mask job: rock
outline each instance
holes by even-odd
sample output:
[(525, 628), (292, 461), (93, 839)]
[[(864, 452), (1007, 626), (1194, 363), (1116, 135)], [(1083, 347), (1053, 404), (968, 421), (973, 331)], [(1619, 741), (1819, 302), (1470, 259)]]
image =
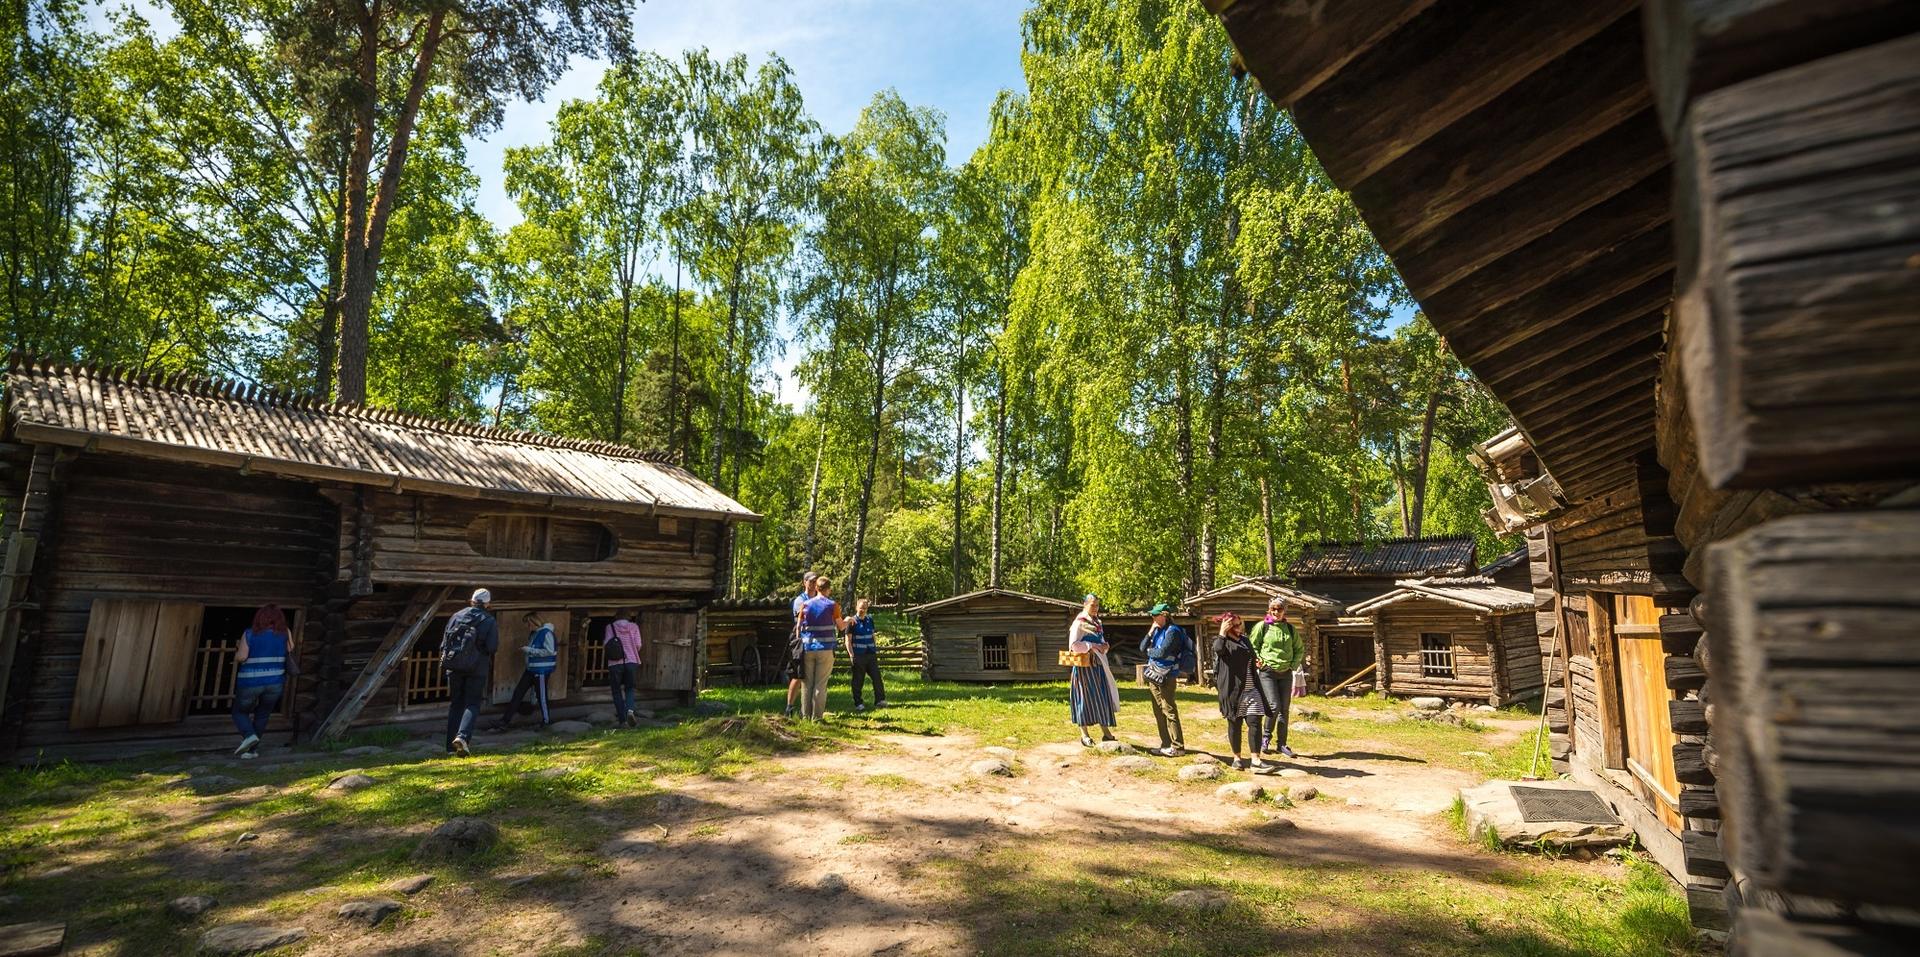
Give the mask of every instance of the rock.
[(1220, 799), (1252, 803), (1266, 795), (1265, 787), (1257, 782), (1249, 781), (1241, 781), (1223, 785), (1216, 789), (1215, 794)]
[(426, 739), (420, 739), (407, 742), (400, 749), (412, 753), (438, 753), (445, 750), (444, 745), (438, 741)]
[(529, 772), (526, 776), (530, 778), (541, 779), (554, 779), (564, 777), (582, 770), (578, 766), (570, 765), (561, 765)]
[(1472, 758), (1490, 758), (1491, 756), (1489, 752), (1473, 750), (1467, 751), (1459, 752), (1460, 756)]
[(1296, 768), (1283, 768), (1275, 772), (1275, 776), (1282, 778), (1295, 779), (1309, 777), (1308, 772), (1302, 769)]
[(432, 884), (437, 878), (432, 874), (421, 874), (410, 877), (400, 879), (387, 884), (385, 890), (407, 896), (412, 896), (418, 894)]
[(327, 785), (327, 789), (337, 791), (356, 791), (374, 785), (376, 781), (369, 776), (361, 773), (348, 773), (336, 777)]
[(204, 775), (210, 773), (211, 769), (208, 765), (194, 765), (187, 768), (188, 775)]
[(368, 926), (376, 926), (404, 907), (400, 901), (389, 899), (371, 899), (351, 901), (341, 905), (335, 913), (343, 920)]
[(210, 929), (200, 938), (200, 950), (205, 953), (233, 957), (253, 954), (296, 943), (308, 935), (303, 927), (278, 927), (254, 924), (233, 924)]
[(532, 883), (542, 876), (538, 873), (527, 872), (505, 875), (501, 878), (503, 885), (509, 888), (518, 888)]
[(498, 842), (499, 833), (496, 827), (484, 819), (473, 817), (456, 817), (442, 824), (420, 842), (413, 853), (413, 860), (426, 862), (459, 860), (474, 856), (490, 849)]
[(1151, 772), (1159, 766), (1152, 758), (1141, 756), (1122, 756), (1112, 760), (1108, 765), (1111, 769), (1132, 773)]
[(260, 835), (253, 832), (243, 832), (235, 838), (235, 843), (247, 843), (255, 841), (259, 839)]
[(1269, 833), (1296, 830), (1298, 824), (1288, 817), (1273, 817), (1258, 826), (1256, 830)]
[(695, 805), (693, 799), (679, 793), (665, 793), (655, 797), (654, 802), (656, 813), (663, 815), (681, 813), (691, 809)]
[(1134, 749), (1124, 742), (1116, 740), (1097, 742), (1095, 746), (1098, 751), (1108, 754), (1120, 755), (1133, 753)]
[(1496, 713), (1498, 709), (1491, 705), (1487, 704), (1477, 705), (1473, 710), (1477, 712), (1484, 713)]
[(1223, 773), (1218, 764), (1210, 763), (1206, 764), (1191, 764), (1180, 769), (1178, 776), (1181, 781), (1207, 781), (1219, 779)]
[(990, 776), (1011, 777), (1014, 773), (1012, 766), (1002, 759), (993, 758), (973, 762), (968, 769), (971, 774), (978, 776)]
[(1317, 787), (1310, 785), (1297, 785), (1288, 789), (1287, 795), (1290, 800), (1296, 803), (1303, 803), (1315, 800), (1319, 795)]
[(1212, 913), (1224, 909), (1230, 900), (1229, 896), (1221, 891), (1210, 889), (1190, 889), (1172, 893), (1163, 900), (1163, 904), (1176, 909), (1195, 912)]
[(65, 951), (67, 925), (63, 922), (47, 922), (41, 921), (0, 926), (0, 955), (7, 957), (37, 957), (41, 955), (57, 955)]
[(216, 906), (217, 902), (213, 897), (202, 895), (191, 895), (176, 898), (168, 902), (166, 909), (169, 915), (182, 920), (193, 920)]
[(1001, 746), (989, 746), (982, 749), (984, 753), (1012, 762), (1017, 758), (1017, 752), (1010, 748)]
[(601, 856), (614, 859), (632, 859), (649, 855), (658, 849), (658, 842), (643, 838), (619, 837), (600, 845), (599, 852)]
[(374, 745), (365, 745), (344, 749), (338, 753), (345, 756), (367, 756), (385, 754), (386, 748)]
[(244, 782), (230, 776), (215, 774), (197, 774), (185, 780), (184, 785), (198, 795), (207, 795), (222, 794), (240, 788)]
[(593, 726), (584, 721), (574, 720), (563, 720), (550, 723), (547, 727), (548, 731), (557, 734), (579, 734), (589, 732)]
[(1414, 708), (1425, 711), (1440, 711), (1446, 707), (1446, 701), (1438, 697), (1423, 696), (1410, 698), (1410, 703)]
[[(1511, 791), (1514, 782), (1492, 782), (1478, 787), (1463, 789), (1459, 795), (1465, 807), (1465, 822), (1467, 833), (1477, 839), (1489, 831), (1504, 844), (1544, 844), (1567, 848), (1584, 847), (1602, 847), (1624, 843), (1633, 838), (1633, 833), (1624, 823), (1598, 824), (1576, 822), (1524, 821)], [(1573, 782), (1542, 781), (1525, 783), (1528, 788), (1588, 790)]]
[(1190, 758), (1190, 763), (1197, 764), (1213, 764), (1217, 763), (1215, 758), (1211, 755), (1206, 753), (1195, 753)]
[(836, 873), (830, 873), (821, 877), (816, 884), (816, 890), (826, 894), (835, 895), (845, 892), (848, 887), (848, 882), (843, 876)]
[(1302, 721), (1290, 723), (1288, 727), (1290, 733), (1311, 734), (1320, 734), (1324, 732), (1318, 725), (1311, 722)]

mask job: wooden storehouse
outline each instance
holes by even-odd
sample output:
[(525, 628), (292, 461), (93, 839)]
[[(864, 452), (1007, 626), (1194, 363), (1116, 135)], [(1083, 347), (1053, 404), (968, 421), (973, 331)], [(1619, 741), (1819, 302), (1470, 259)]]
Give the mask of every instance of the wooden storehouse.
[[(1217, 588), (1190, 596), (1183, 602), (1183, 610), (1188, 616), (1203, 622), (1218, 619), (1223, 613), (1232, 612), (1246, 620), (1249, 628), (1263, 617), (1271, 600), (1278, 597), (1287, 603), (1290, 619), (1295, 625), (1309, 657), (1308, 679), (1310, 688), (1321, 690), (1351, 677), (1371, 662), (1370, 642), (1364, 660), (1356, 664), (1344, 645), (1337, 655), (1329, 654), (1321, 626), (1334, 623), (1343, 605), (1328, 597), (1299, 589), (1277, 579), (1248, 577)], [(1210, 635), (1202, 634), (1203, 644), (1210, 645)]]
[(6, 569), (0, 576), (0, 748), (17, 760), (229, 745), (234, 647), (258, 605), (277, 602), (293, 624), (298, 667), (281, 727), (302, 737), (337, 734), (354, 725), (443, 721), (447, 692), (436, 649), (442, 624), (476, 586), (491, 589), (505, 649), (495, 660), (492, 700), (503, 701), (519, 673), (526, 618), (555, 624), (562, 650), (552, 689), (562, 715), (605, 705), (602, 635), (616, 613), (635, 610), (649, 649), (640, 685), (658, 704), (691, 698), (700, 669), (702, 610), (723, 587), (730, 525), (757, 517), (664, 458), (619, 447), (302, 400), (233, 383), (66, 366), (16, 364), (7, 376), (0, 455)]
[(1374, 668), (1364, 679), (1349, 686), (1355, 689), (1378, 688), (1377, 652), (1373, 619), (1350, 611), (1352, 606), (1391, 593), (1402, 579), (1471, 574), (1475, 567), (1476, 543), (1472, 536), (1432, 536), (1379, 539), (1370, 542), (1326, 541), (1307, 544), (1288, 569), (1288, 575), (1299, 587), (1331, 599), (1335, 604), (1331, 611), (1323, 611), (1315, 626), (1316, 642), (1313, 651), (1318, 687), (1331, 688)]
[(1404, 580), (1392, 592), (1351, 607), (1348, 614), (1370, 617), (1374, 624), (1376, 656), (1381, 665), (1376, 686), (1387, 694), (1479, 701), (1498, 706), (1538, 696), (1542, 687), (1540, 658), (1534, 626), (1532, 594), (1505, 587), (1484, 576)]
[(1080, 606), (1069, 601), (1001, 589), (986, 589), (905, 609), (919, 620), (925, 654), (925, 674), (936, 680), (987, 682), (1062, 680), (1069, 670), (1058, 662), (1059, 653), (1067, 647), (1067, 631)]
[(760, 684), (783, 680), (789, 639), (794, 623), (791, 597), (762, 599), (725, 599), (712, 603), (706, 610), (705, 671), (709, 685), (721, 680), (747, 684)]
[(1920, 928), (1920, 762), (1920, 517), (1920, 137), (1920, 6), (1910, 2), (1413, 0), (1397, 3), (1206, 0), (1261, 89), (1288, 112), (1331, 182), (1344, 189), (1447, 345), (1514, 417), (1517, 452), (1492, 469), (1497, 527), (1526, 530), (1541, 645), (1561, 651), (1546, 675), (1563, 703), (1556, 746), (1568, 767), (1634, 825), (1650, 854), (1684, 883), (1696, 926), (1729, 928), (1733, 954), (1908, 953)]

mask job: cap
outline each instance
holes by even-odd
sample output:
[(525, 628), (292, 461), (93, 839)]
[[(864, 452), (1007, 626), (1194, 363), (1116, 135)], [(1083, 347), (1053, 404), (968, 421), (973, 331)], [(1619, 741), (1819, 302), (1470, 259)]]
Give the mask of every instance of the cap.
[(471, 598), (471, 602), (479, 604), (488, 604), (491, 600), (491, 595), (489, 590), (485, 588), (479, 588), (474, 591)]
[(1083, 599), (1083, 603), (1088, 602), (1099, 601), (1098, 597), (1095, 593), (1089, 592), (1084, 595)]
[(802, 581), (812, 581), (820, 577), (815, 571), (807, 571), (802, 576)]
[(1169, 614), (1172, 610), (1171, 606), (1163, 602), (1155, 605), (1149, 610), (1149, 614), (1155, 616), (1165, 614)]

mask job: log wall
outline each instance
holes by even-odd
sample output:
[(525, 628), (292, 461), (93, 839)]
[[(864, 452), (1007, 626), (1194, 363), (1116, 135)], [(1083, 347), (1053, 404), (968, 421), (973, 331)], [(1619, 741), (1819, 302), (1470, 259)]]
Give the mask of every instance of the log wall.
[[(1067, 632), (1075, 613), (1072, 609), (1043, 607), (1012, 598), (986, 596), (962, 606), (950, 606), (922, 615), (920, 620), (929, 676), (937, 680), (991, 682), (1022, 680), (1065, 680), (1069, 669), (1058, 664), (1058, 654), (1067, 647)], [(1011, 635), (1021, 633), (1035, 634), (1037, 671), (987, 670), (981, 667), (981, 635)]]
[[(1390, 669), (1386, 684), (1392, 693), (1401, 695), (1427, 695), (1494, 702), (1498, 697), (1495, 686), (1496, 655), (1490, 620), (1473, 612), (1440, 603), (1408, 601), (1385, 607), (1378, 612), (1378, 627), (1385, 653), (1382, 666)], [(1454, 678), (1427, 676), (1422, 672), (1421, 633), (1446, 633), (1452, 638)]]

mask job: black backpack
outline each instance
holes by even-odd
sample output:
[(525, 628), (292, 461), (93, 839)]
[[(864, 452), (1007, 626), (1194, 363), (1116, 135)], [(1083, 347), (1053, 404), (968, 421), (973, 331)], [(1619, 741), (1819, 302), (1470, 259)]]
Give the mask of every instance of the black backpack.
[(441, 662), (444, 670), (459, 673), (471, 673), (479, 670), (484, 655), (477, 645), (478, 621), (481, 614), (468, 609), (454, 615), (444, 631), (441, 646)]

